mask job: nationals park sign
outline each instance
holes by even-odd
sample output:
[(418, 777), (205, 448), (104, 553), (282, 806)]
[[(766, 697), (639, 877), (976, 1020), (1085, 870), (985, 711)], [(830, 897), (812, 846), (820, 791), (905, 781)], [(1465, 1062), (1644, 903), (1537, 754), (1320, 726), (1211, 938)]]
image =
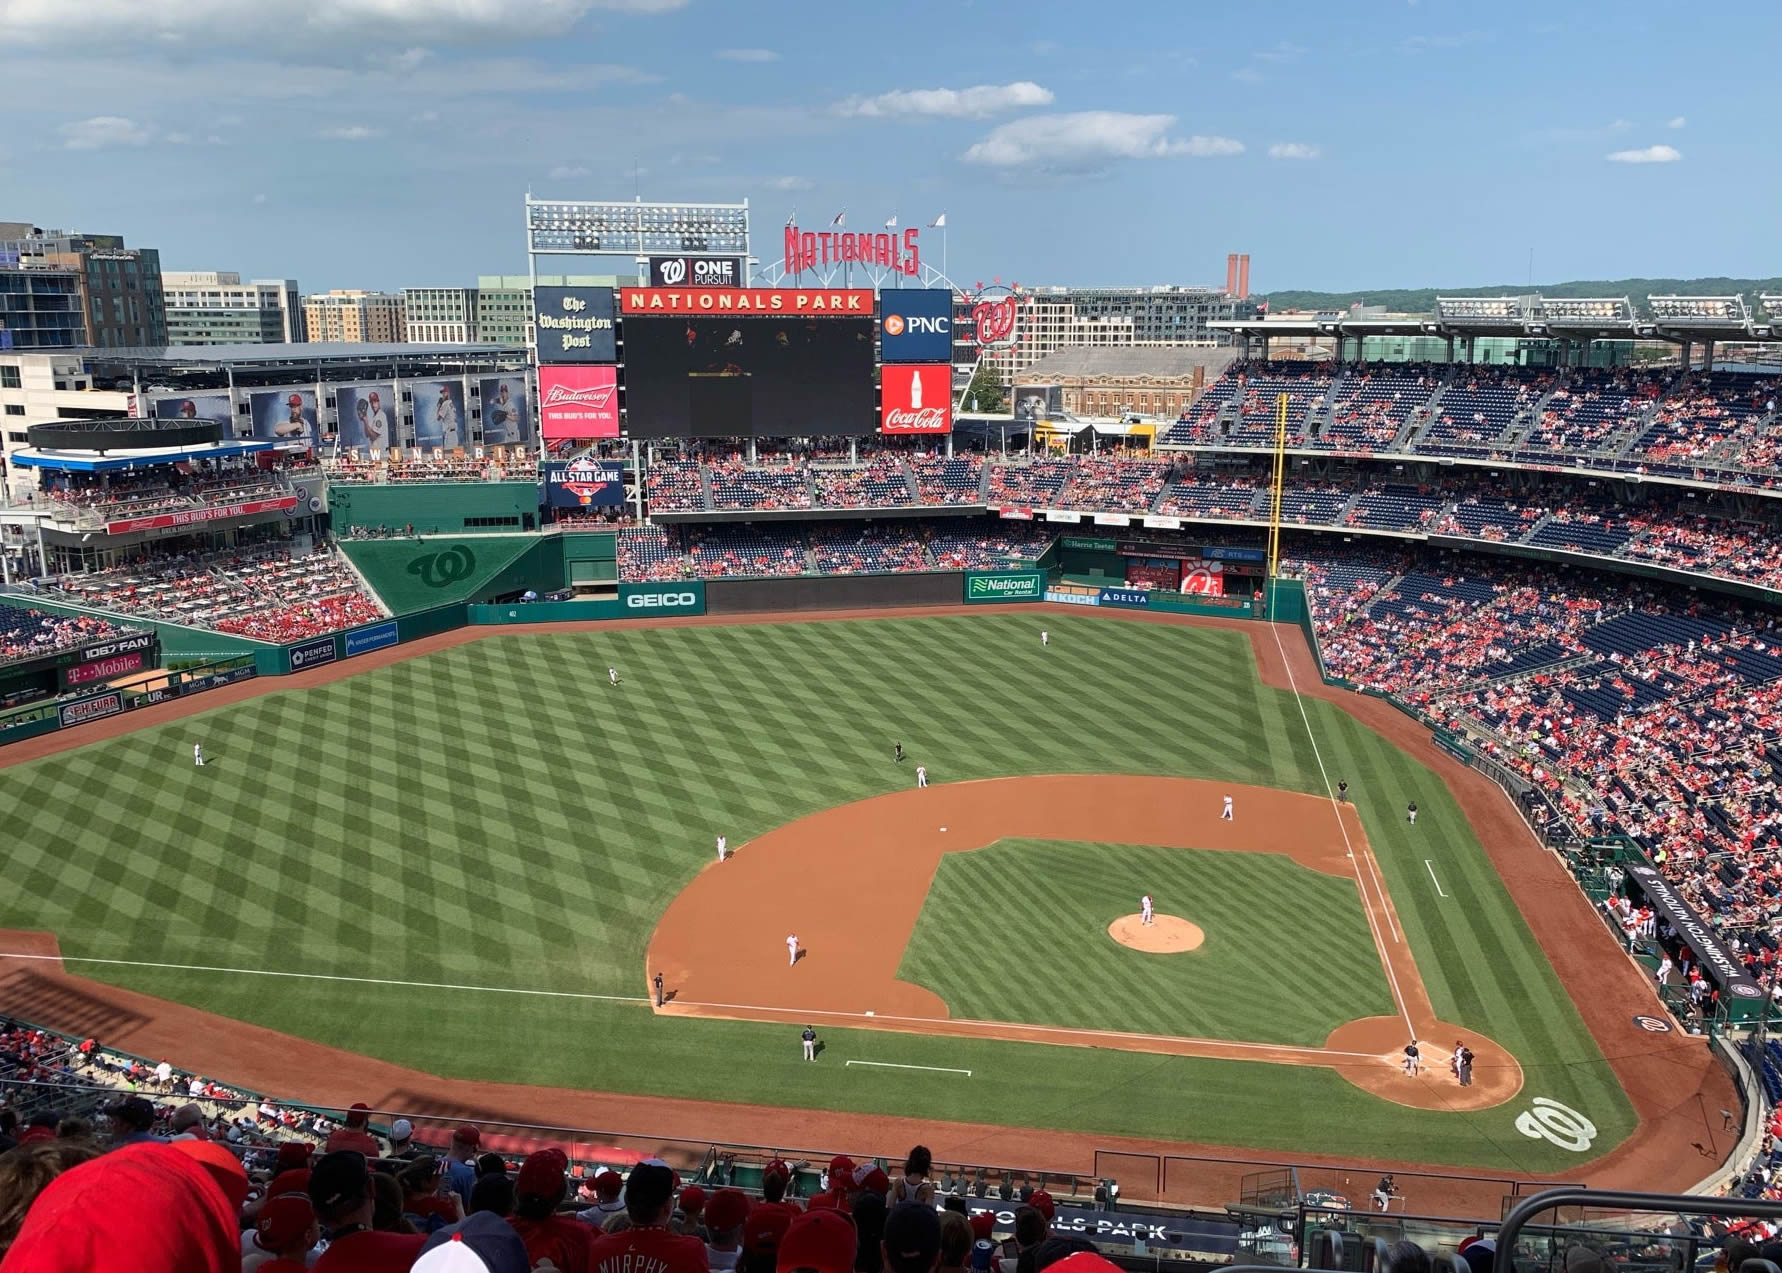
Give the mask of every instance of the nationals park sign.
[(648, 314), (857, 317), (870, 319), (875, 315), (874, 292), (870, 289), (801, 288), (651, 288), (629, 287), (621, 290), (621, 311), (625, 314)]
[(1002, 572), (966, 572), (964, 579), (965, 602), (975, 604), (1005, 602), (1038, 602), (1045, 598), (1045, 573), (1041, 570)]

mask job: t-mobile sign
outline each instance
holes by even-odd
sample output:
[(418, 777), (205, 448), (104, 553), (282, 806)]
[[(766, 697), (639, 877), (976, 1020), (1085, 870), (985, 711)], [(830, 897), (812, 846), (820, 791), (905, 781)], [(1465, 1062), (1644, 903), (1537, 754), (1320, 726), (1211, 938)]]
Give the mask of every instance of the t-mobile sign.
[(884, 363), (881, 368), (881, 433), (902, 433), (947, 434), (952, 428), (951, 368), (949, 364), (904, 364)]
[(541, 436), (546, 440), (618, 437), (620, 430), (620, 416), (615, 367), (608, 365), (586, 366), (542, 366), (538, 367)]

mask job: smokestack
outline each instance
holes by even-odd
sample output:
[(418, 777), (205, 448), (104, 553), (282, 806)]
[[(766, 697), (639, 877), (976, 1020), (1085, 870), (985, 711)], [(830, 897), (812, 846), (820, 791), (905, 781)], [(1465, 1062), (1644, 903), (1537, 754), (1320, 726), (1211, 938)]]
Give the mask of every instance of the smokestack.
[(1237, 288), (1236, 295), (1238, 299), (1247, 299), (1249, 292), (1249, 275), (1250, 257), (1248, 253), (1237, 255)]
[(1224, 292), (1235, 297), (1237, 288), (1238, 262), (1238, 254), (1228, 254), (1227, 261), (1227, 272)]

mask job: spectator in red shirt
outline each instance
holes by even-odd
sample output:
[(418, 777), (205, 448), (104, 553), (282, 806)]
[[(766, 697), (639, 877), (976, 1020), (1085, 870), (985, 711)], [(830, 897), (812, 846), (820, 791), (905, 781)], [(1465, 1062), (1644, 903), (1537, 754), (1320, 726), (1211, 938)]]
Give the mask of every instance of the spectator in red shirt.
[(855, 1264), (857, 1237), (854, 1225), (848, 1215), (831, 1208), (802, 1213), (790, 1226), (780, 1244), (776, 1267), (779, 1273), (852, 1273)]
[(403, 1192), (402, 1213), (423, 1234), (430, 1234), (464, 1218), (465, 1212), (461, 1201), (448, 1185), (441, 1160), (431, 1155), (422, 1155), (403, 1169), (397, 1178)]
[(426, 1239), (422, 1235), (379, 1232), (370, 1228), (374, 1206), (371, 1175), (365, 1156), (355, 1150), (330, 1152), (318, 1160), (310, 1175), (309, 1194), (318, 1219), (331, 1243), (312, 1269), (312, 1273), (407, 1273)]
[[(598, 1237), (593, 1247), (594, 1273), (632, 1273), (641, 1266), (665, 1273), (709, 1273), (706, 1247), (699, 1239), (673, 1233), (667, 1226), (672, 1213), (675, 1173), (659, 1159), (647, 1159), (633, 1167), (625, 1188), (626, 1210), (632, 1224), (626, 1229)], [(848, 1273), (846, 1264), (833, 1273)]]
[(376, 1138), (366, 1130), (370, 1107), (361, 1101), (352, 1105), (346, 1115), (344, 1125), (331, 1133), (324, 1144), (324, 1153), (331, 1153), (342, 1150), (355, 1150), (370, 1158), (377, 1158), (382, 1150)]
[(524, 1161), (516, 1179), (514, 1213), (509, 1222), (523, 1240), (533, 1265), (541, 1265), (548, 1259), (560, 1273), (590, 1273), (596, 1235), (588, 1225), (571, 1215), (556, 1215), (556, 1209), (567, 1193), (567, 1158), (562, 1150), (552, 1147), (532, 1152)]

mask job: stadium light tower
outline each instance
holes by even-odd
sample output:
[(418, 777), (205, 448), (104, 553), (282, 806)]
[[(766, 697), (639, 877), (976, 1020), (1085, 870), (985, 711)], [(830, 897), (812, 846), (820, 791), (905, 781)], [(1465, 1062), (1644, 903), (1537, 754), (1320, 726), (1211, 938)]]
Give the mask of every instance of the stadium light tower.
[(744, 276), (753, 263), (750, 248), (749, 207), (747, 200), (737, 204), (664, 201), (555, 200), (535, 198), (528, 192), (525, 202), (527, 248), (531, 277), (536, 287), (539, 256), (583, 256), (632, 257), (638, 264), (640, 276), (647, 276), (650, 255), (714, 258), (742, 257)]

